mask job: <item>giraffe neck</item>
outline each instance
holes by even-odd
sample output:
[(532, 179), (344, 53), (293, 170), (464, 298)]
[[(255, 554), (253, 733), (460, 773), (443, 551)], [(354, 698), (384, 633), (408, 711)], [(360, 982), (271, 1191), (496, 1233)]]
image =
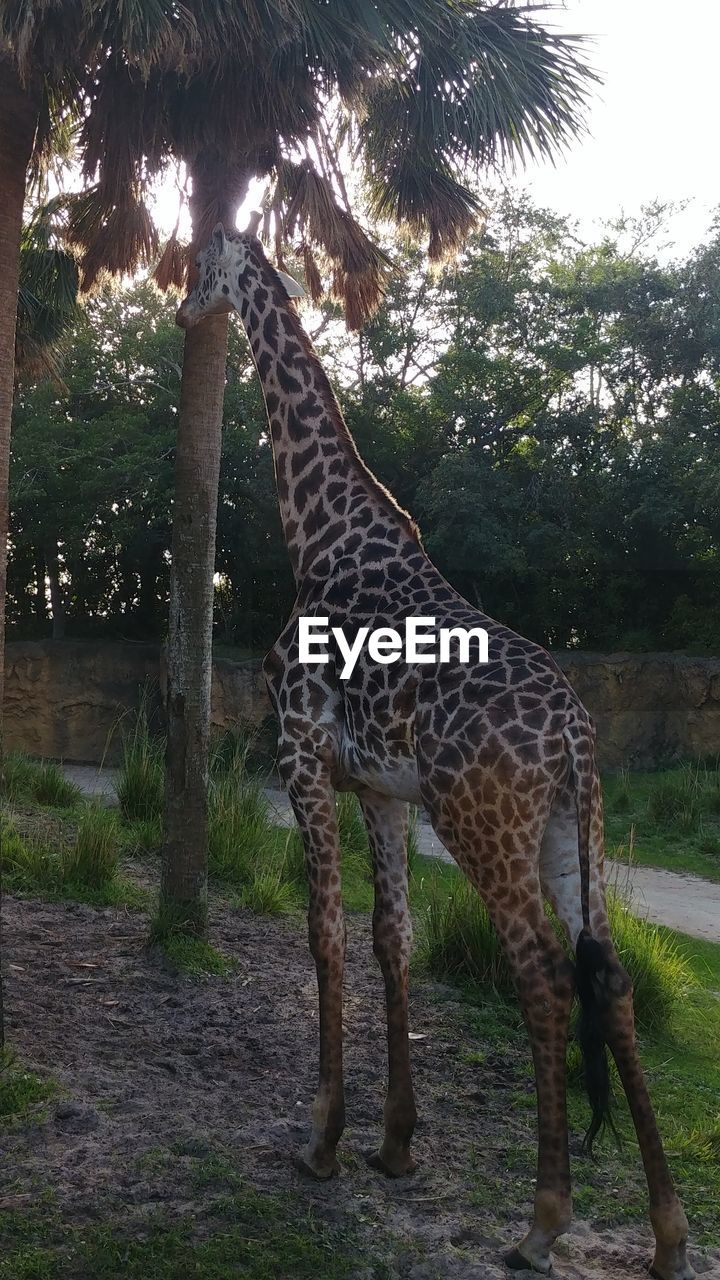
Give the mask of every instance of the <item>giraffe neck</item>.
[(293, 308), (264, 263), (249, 263), (239, 279), (236, 305), (244, 325), (263, 390), (269, 421), (278, 495), (284, 533), (296, 581), (303, 581), (323, 552), (327, 553), (350, 530), (367, 533), (380, 522), (384, 532), (395, 526), (406, 537), (418, 538), (412, 521), (366, 467), (359, 456), (325, 372)]

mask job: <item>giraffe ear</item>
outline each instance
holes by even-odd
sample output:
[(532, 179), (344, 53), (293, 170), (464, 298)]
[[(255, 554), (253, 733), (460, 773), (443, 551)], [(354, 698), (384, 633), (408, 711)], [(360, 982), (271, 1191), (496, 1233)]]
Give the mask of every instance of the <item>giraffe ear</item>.
[(292, 277), (280, 269), (276, 268), (276, 273), (290, 298), (296, 297), (300, 298), (305, 296), (305, 292), (301, 285)]
[(218, 254), (221, 258), (227, 256), (228, 250), (228, 244), (224, 229), (223, 222), (218, 222), (213, 229), (212, 236), (213, 244)]

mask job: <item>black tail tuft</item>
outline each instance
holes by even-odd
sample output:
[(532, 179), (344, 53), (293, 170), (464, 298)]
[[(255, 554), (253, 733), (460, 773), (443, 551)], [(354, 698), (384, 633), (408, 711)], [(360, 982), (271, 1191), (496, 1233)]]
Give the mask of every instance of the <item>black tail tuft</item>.
[(594, 1141), (606, 1124), (615, 1132), (611, 1114), (611, 1089), (604, 1028), (605, 1015), (611, 996), (608, 986), (608, 959), (604, 946), (591, 936), (588, 930), (583, 929), (576, 945), (576, 979), (580, 1010), (576, 1030), (583, 1061), (585, 1084), (592, 1111), (592, 1119), (583, 1142), (583, 1151), (591, 1154)]

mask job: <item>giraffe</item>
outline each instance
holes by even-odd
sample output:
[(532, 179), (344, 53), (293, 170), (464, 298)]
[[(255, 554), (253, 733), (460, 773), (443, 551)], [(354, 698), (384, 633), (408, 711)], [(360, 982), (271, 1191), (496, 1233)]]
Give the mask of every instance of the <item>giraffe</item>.
[[(585, 1140), (591, 1145), (609, 1111), (607, 1048), (613, 1053), (632, 1114), (647, 1179), (655, 1249), (651, 1273), (660, 1280), (688, 1280), (694, 1274), (686, 1258), (687, 1220), (673, 1184), (640, 1064), (635, 1036), (631, 984), (613, 947), (604, 900), (602, 806), (591, 719), (548, 653), (472, 607), (448, 584), (424, 552), (416, 526), (361, 461), (325, 373), (292, 303), (303, 289), (266, 259), (254, 224), (245, 234), (216, 226), (209, 244), (196, 258), (197, 280), (176, 317), (184, 329), (219, 311), (238, 310), (264, 391), (283, 528), (298, 591), (290, 620), (263, 663), (279, 725), (278, 766), (302, 834), (309, 889), (308, 933), (317, 973), (320, 1021), (319, 1082), (302, 1166), (321, 1180), (338, 1172), (336, 1149), (344, 1127), (342, 997), (345, 944), (335, 792), (356, 792), (368, 831), (374, 870), (373, 948), (386, 984), (388, 1070), (383, 1140), (370, 1162), (387, 1176), (403, 1176), (414, 1169), (411, 1142), (416, 1116), (408, 1043), (408, 968), (412, 935), (408, 901), (406, 848), (409, 804), (424, 804), (436, 833), (488, 906), (512, 971), (530, 1040), (537, 1086), (538, 1152), (533, 1218), (526, 1234), (504, 1257), (509, 1268), (550, 1272), (552, 1244), (572, 1221), (565, 1087), (566, 1040), (575, 990), (580, 998), (579, 1035), (593, 1117)], [(486, 628), (489, 662), (381, 663), (364, 654), (345, 681), (332, 644), (328, 662), (299, 662), (299, 617), (324, 617), (353, 637), (361, 626), (398, 628), (417, 615), (434, 616), (439, 627)], [(573, 965), (545, 916), (544, 900), (551, 903), (574, 953)]]

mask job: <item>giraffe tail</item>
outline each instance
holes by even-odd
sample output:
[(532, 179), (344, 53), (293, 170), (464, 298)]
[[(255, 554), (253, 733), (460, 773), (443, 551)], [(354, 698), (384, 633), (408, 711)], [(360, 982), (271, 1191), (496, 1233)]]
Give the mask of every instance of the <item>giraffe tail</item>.
[(605, 1035), (606, 1016), (612, 997), (609, 958), (604, 945), (592, 936), (589, 911), (591, 867), (590, 856), (591, 826), (598, 782), (594, 760), (594, 745), (589, 725), (572, 724), (564, 734), (569, 757), (577, 811), (581, 902), (583, 926), (576, 944), (576, 987), (580, 1007), (575, 1033), (581, 1051), (585, 1086), (591, 1109), (591, 1120), (583, 1141), (583, 1150), (591, 1154), (594, 1141), (606, 1125), (616, 1134), (611, 1112), (612, 1093)]

